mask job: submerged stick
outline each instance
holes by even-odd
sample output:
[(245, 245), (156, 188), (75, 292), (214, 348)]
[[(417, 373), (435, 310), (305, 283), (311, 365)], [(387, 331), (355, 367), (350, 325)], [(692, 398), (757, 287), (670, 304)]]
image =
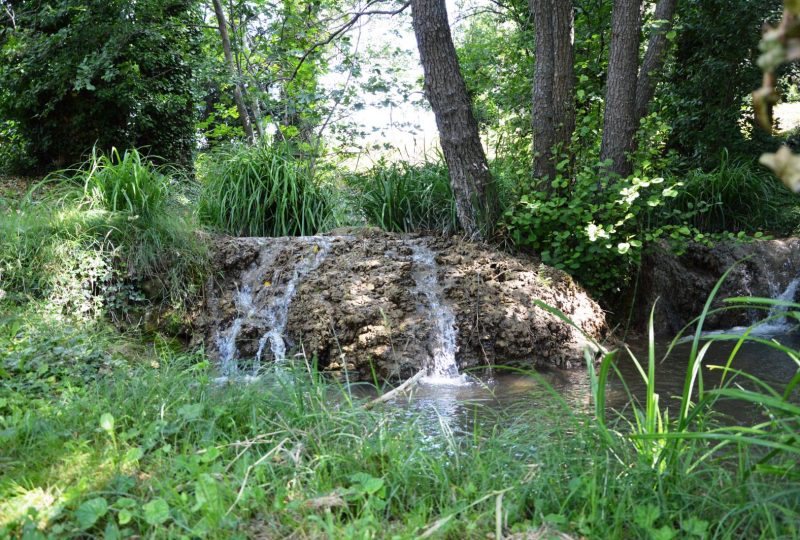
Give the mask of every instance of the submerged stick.
[(365, 404), (364, 408), (368, 410), (381, 403), (387, 401), (417, 383), (425, 374), (425, 369), (419, 371), (419, 372), (396, 388), (380, 396)]

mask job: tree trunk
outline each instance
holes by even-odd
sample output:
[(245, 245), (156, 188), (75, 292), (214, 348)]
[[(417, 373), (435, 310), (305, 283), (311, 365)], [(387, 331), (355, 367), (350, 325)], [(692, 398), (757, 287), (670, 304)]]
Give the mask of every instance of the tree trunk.
[(241, 90), (240, 82), (237, 76), (237, 69), (234, 62), (231, 48), (231, 44), (227, 28), (227, 23), (223, 9), (220, 0), (213, 0), (213, 3), (223, 47), (224, 54), (226, 63), (231, 76), (234, 81), (234, 98), (237, 108), (238, 114), (248, 142), (253, 143), (254, 139), (254, 135), (248, 112), (246, 108)]
[(658, 73), (664, 65), (664, 59), (668, 44), (667, 33), (671, 30), (678, 0), (659, 0), (654, 13), (654, 19), (658, 22), (649, 40), (647, 49), (639, 73), (636, 94), (636, 114), (637, 122), (646, 116), (650, 102), (654, 96)]
[(498, 203), (495, 187), (480, 139), (478, 129), (465, 83), (461, 74), (448, 22), (445, 0), (411, 0), (412, 20), (424, 73), (426, 95), (435, 114), (442, 150), (449, 169), (450, 179), (455, 198), (457, 214), (461, 225), (468, 235), (479, 238), (485, 236), (493, 227), (498, 216)]
[(553, 154), (553, 148), (557, 147), (562, 152), (567, 150), (575, 125), (574, 80), (574, 18), (571, 0), (530, 0), (529, 7), (534, 20), (536, 47), (533, 93), (532, 125), (533, 131), (534, 178), (551, 179), (556, 176), (556, 162), (559, 156)]
[(623, 177), (630, 175), (631, 167), (627, 155), (633, 148), (635, 134), (637, 129), (636, 104), (636, 96), (641, 16), (641, 0), (614, 0), (612, 16), (612, 32), (606, 90), (606, 97), (603, 134), (601, 148), (601, 160), (612, 160), (608, 171)]
[(554, 10), (554, 0), (530, 0), (529, 6), (533, 17), (535, 41), (535, 59), (533, 89), (532, 129), (533, 137), (534, 179), (553, 179), (556, 173), (552, 150), (556, 140), (556, 125), (553, 87), (555, 67), (555, 50), (554, 28), (552, 24), (552, 14)]
[(574, 42), (574, 14), (571, 0), (556, 0), (552, 16), (552, 22), (554, 30), (554, 62), (553, 91), (555, 115), (556, 133), (555, 144), (559, 145), (562, 152), (567, 151), (575, 126), (575, 107)]

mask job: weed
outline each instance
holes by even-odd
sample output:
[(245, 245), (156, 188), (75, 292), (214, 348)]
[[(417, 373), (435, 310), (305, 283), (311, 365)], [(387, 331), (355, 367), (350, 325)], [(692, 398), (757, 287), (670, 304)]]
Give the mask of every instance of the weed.
[(668, 207), (677, 217), (680, 223), (695, 227), (705, 233), (738, 232), (754, 233), (761, 231), (782, 234), (793, 234), (800, 223), (800, 215), (796, 197), (766, 170), (746, 161), (732, 161), (724, 151), (718, 167), (708, 172), (698, 169), (690, 171), (681, 178), (683, 185)]
[(370, 224), (391, 232), (410, 232), (421, 231), (451, 233), (458, 229), (458, 223), (452, 191), (446, 166), (443, 162), (431, 162), (420, 165), (413, 165), (407, 162), (391, 163), (380, 161), (369, 171), (347, 177), (346, 182), (357, 191), (356, 200), (366, 220)]

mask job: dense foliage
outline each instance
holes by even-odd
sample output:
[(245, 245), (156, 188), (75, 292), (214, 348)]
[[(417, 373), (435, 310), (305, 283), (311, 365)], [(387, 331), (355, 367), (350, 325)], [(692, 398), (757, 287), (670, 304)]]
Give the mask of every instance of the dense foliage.
[(779, 0), (691, 0), (679, 3), (678, 14), (680, 31), (677, 35), (675, 56), (671, 76), (666, 80), (664, 102), (672, 129), (669, 143), (682, 155), (701, 166), (715, 165), (724, 148), (733, 154), (756, 156), (763, 148), (756, 144), (765, 138), (762, 132), (754, 128), (752, 111), (746, 106), (751, 92), (760, 85), (762, 74), (756, 63), (761, 26), (766, 21), (773, 21), (778, 18), (783, 3)]
[(368, 171), (349, 177), (346, 182), (355, 189), (357, 204), (368, 224), (393, 232), (407, 232), (422, 231), (452, 233), (458, 230), (458, 224), (452, 192), (448, 179), (446, 165), (440, 162), (427, 163), (423, 165), (414, 165), (407, 163), (392, 163), (380, 162)]
[(239, 236), (297, 236), (317, 234), (328, 224), (331, 212), (330, 203), (322, 189), (314, 180), (308, 164), (296, 158), (291, 147), (287, 145), (269, 145), (265, 143), (256, 146), (238, 145), (220, 148), (204, 157), (198, 166), (202, 188), (198, 204), (198, 210), (201, 221), (220, 231)]
[(194, 0), (147, 0), (140, 2), (70, 0), (66, 2), (16, 2), (8, 8), (9, 17), (4, 20), (0, 42), (3, 59), (0, 66), (0, 119), (14, 122), (12, 126), (24, 142), (29, 158), (37, 168), (63, 167), (78, 162), (94, 145), (106, 151), (113, 147), (143, 147), (173, 163), (190, 165), (194, 150), (194, 127), (193, 64), (197, 58), (197, 7)]

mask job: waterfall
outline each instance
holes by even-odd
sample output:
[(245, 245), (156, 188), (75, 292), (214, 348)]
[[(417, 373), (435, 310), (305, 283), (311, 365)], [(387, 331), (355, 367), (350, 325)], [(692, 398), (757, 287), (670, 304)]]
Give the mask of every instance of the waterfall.
[(256, 311), (254, 304), (254, 290), (258, 285), (260, 275), (265, 264), (271, 264), (276, 254), (274, 249), (269, 249), (261, 252), (258, 263), (254, 263), (250, 270), (242, 277), (241, 286), (235, 298), (235, 305), (238, 315), (227, 331), (217, 335), (216, 341), (220, 356), (221, 371), (223, 378), (234, 377), (239, 374), (239, 368), (237, 360), (237, 352), (236, 341), (241, 330), (243, 322), (253, 317)]
[[(276, 240), (270, 243), (261, 253), (258, 261), (242, 276), (240, 288), (235, 298), (235, 306), (238, 314), (226, 331), (218, 333), (216, 341), (220, 356), (222, 380), (240, 375), (236, 342), (244, 322), (251, 322), (256, 326), (267, 330), (260, 339), (256, 356), (253, 361), (252, 374), (256, 375), (260, 369), (265, 347), (269, 343), (274, 361), (279, 363), (285, 360), (286, 348), (284, 337), (289, 307), (299, 284), (305, 276), (319, 267), (331, 249), (331, 238), (313, 237), (306, 240), (311, 247), (312, 254), (304, 254), (292, 270), (292, 275), (282, 289), (272, 283), (275, 279), (275, 273), (272, 269), (278, 255), (286, 244)], [(265, 279), (268, 274), (271, 279)]]
[[(787, 306), (777, 305), (773, 305), (769, 311), (767, 317), (760, 320), (767, 321), (761, 324), (755, 320), (750, 327), (741, 326), (737, 326), (727, 329), (704, 332), (703, 335), (710, 336), (721, 334), (744, 334), (749, 328), (751, 336), (768, 337), (775, 336), (791, 332), (797, 324), (793, 319), (781, 316), (788, 311)], [(797, 290), (800, 285), (800, 278), (794, 278), (780, 294), (773, 299), (785, 302), (794, 302), (796, 296)], [(686, 336), (678, 342), (680, 343), (689, 342), (693, 339), (692, 336)]]
[[(770, 310), (767, 317), (767, 322), (757, 325), (751, 332), (751, 334), (758, 335), (774, 335), (786, 333), (792, 330), (796, 323), (790, 318), (783, 316), (788, 310), (788, 306), (778, 305), (774, 305)], [(787, 302), (794, 302), (800, 282), (800, 278), (796, 278), (791, 281), (783, 292), (777, 296), (776, 300)]]
[(299, 264), (294, 267), (292, 276), (281, 293), (274, 295), (264, 312), (264, 319), (269, 330), (261, 339), (256, 357), (256, 366), (260, 366), (263, 350), (267, 342), (269, 342), (274, 361), (279, 364), (285, 360), (286, 348), (284, 337), (290, 303), (295, 295), (297, 286), (304, 276), (318, 268), (324, 260), (331, 248), (331, 239), (322, 237), (313, 239), (313, 257), (304, 257)]
[(412, 256), (415, 267), (412, 273), (416, 284), (415, 292), (424, 296), (429, 310), (429, 317), (433, 326), (432, 345), (432, 357), (427, 368), (428, 375), (426, 382), (450, 384), (460, 384), (466, 382), (465, 378), (459, 375), (458, 367), (455, 359), (456, 339), (455, 317), (452, 309), (441, 301), (441, 290), (437, 276), (437, 267), (434, 254), (422, 241), (411, 242)]

